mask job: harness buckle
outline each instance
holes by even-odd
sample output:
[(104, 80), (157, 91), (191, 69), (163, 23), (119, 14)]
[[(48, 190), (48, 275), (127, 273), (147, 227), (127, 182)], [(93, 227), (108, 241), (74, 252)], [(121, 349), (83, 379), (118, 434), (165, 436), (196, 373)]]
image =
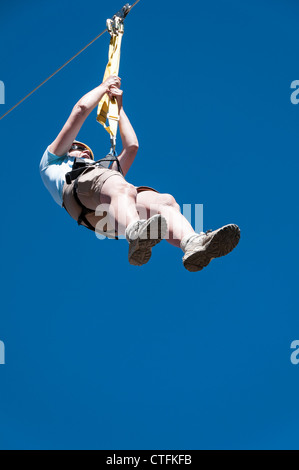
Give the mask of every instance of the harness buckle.
[(110, 151), (109, 155), (116, 156), (116, 136), (110, 135), (111, 150)]

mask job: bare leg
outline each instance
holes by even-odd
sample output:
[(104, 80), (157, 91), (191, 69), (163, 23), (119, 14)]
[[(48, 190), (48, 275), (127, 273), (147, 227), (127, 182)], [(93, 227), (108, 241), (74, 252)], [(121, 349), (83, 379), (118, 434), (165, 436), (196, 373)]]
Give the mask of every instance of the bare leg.
[(127, 227), (132, 223), (140, 219), (136, 206), (137, 191), (135, 187), (119, 178), (113, 177), (107, 180), (103, 186), (103, 189), (101, 193), (101, 203), (109, 204), (116, 223), (116, 229), (120, 235), (124, 235)]
[(173, 246), (179, 247), (182, 240), (185, 236), (194, 235), (195, 231), (185, 217), (180, 213), (180, 207), (172, 196), (168, 194), (162, 194), (151, 191), (143, 191), (137, 195), (137, 208), (142, 212), (146, 209), (148, 218), (153, 215), (158, 213), (164, 216), (168, 223), (169, 235), (165, 239)]
[(124, 235), (127, 227), (133, 222), (141, 220), (137, 211), (136, 204), (137, 191), (135, 187), (127, 182), (122, 178), (114, 175), (105, 182), (102, 188), (101, 194), (99, 196), (98, 205), (103, 204), (109, 206), (108, 212), (115, 223), (116, 230), (118, 231), (119, 235)]

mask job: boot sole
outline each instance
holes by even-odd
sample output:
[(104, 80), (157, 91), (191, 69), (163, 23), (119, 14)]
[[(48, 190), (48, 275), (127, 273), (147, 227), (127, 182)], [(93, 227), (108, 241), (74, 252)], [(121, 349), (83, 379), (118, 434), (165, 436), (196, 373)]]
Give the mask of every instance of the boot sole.
[(196, 252), (185, 260), (183, 260), (184, 267), (191, 272), (196, 272), (201, 270), (209, 264), (213, 259), (225, 256), (231, 252), (238, 245), (240, 238), (240, 230), (238, 226), (231, 224), (219, 229), (209, 241), (206, 245), (203, 246), (201, 251)]
[[(159, 214), (152, 217), (138, 239), (131, 242), (129, 250), (129, 264), (136, 266), (141, 266), (149, 262), (152, 252), (152, 248), (162, 241), (165, 237), (167, 232), (167, 223), (165, 218)], [(152, 234), (156, 235), (154, 239), (149, 238)]]

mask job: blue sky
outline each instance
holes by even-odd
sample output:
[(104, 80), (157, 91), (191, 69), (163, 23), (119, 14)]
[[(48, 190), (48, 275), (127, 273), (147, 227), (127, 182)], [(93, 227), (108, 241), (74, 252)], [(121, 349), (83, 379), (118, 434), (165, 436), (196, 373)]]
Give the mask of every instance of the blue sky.
[[(120, 72), (126, 109), (140, 141), (139, 155), (127, 178), (133, 184), (151, 186), (175, 196), (179, 204), (204, 204), (204, 229), (214, 229), (231, 222), (239, 224), (243, 234), (239, 246), (230, 256), (217, 260), (201, 273), (191, 274), (182, 267), (180, 251), (163, 242), (155, 248), (151, 262), (140, 270), (127, 263), (127, 242), (99, 241), (90, 231), (80, 228), (52, 200), (40, 181), (38, 166), (42, 154), (60, 130), (76, 100), (101, 82), (107, 60), (109, 35), (103, 37), (0, 123), (2, 158), (2, 231), (0, 339), (6, 346), (6, 365), (0, 367), (0, 449), (202, 449), (299, 448), (298, 409), (299, 366), (290, 364), (290, 342), (299, 339), (298, 298), (298, 140), (299, 106), (291, 105), (291, 81), (299, 79), (298, 50), (298, 2), (271, 0), (162, 2), (158, 5), (142, 0), (127, 19)], [(106, 20), (122, 6), (118, 1), (8, 1), (0, 2), (0, 78), (6, 86), (6, 104), (0, 106), (1, 115), (104, 29)], [(78, 137), (90, 144), (99, 159), (109, 151), (109, 138), (92, 114)]]

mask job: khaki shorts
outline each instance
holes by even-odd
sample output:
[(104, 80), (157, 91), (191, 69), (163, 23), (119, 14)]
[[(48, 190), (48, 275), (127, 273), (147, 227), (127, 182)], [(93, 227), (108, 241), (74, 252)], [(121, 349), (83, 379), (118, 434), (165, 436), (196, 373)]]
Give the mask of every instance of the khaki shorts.
[[(85, 217), (94, 228), (98, 225), (103, 226), (99, 223), (104, 219), (108, 220), (106, 211), (100, 216), (96, 216), (95, 212), (97, 208), (101, 203), (101, 193), (104, 183), (112, 176), (124, 179), (124, 177), (118, 171), (97, 167), (89, 168), (78, 178), (77, 195), (82, 204), (87, 208), (93, 211)], [(74, 196), (74, 181), (69, 185), (65, 182), (63, 189), (63, 204), (65, 209), (74, 220), (78, 221), (82, 211), (81, 207), (77, 202)], [(97, 228), (96, 232), (109, 238), (117, 239), (118, 235), (113, 226), (108, 222), (102, 227), (102, 231)], [(138, 193), (145, 191), (153, 191), (159, 193), (155, 189), (145, 186), (136, 187)], [(83, 222), (82, 226), (86, 226)]]

